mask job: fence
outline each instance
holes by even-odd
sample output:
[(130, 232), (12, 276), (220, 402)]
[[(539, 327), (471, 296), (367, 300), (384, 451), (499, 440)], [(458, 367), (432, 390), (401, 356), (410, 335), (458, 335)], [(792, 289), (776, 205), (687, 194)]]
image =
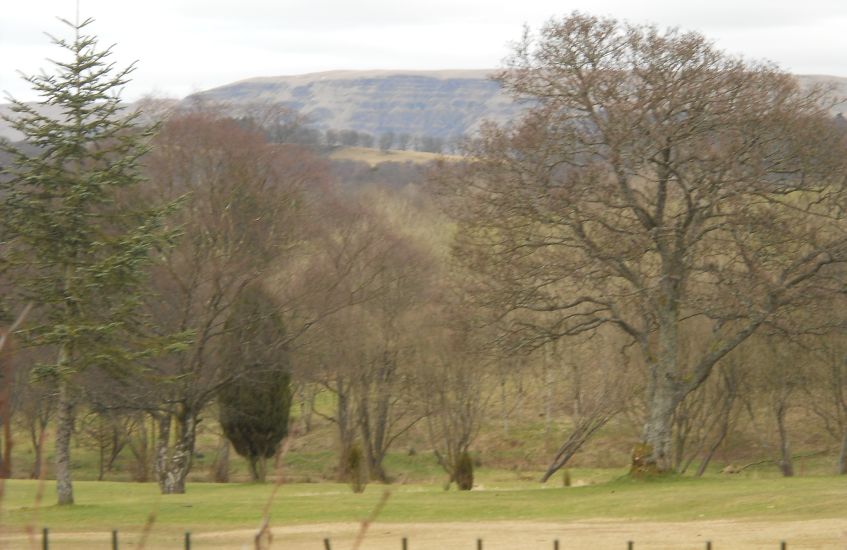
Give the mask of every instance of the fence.
[[(45, 527), (42, 531), (42, 550), (49, 550), (50, 546), (49, 539), (49, 529)], [(120, 550), (118, 530), (112, 530), (111, 535), (111, 546), (112, 550)], [(191, 533), (186, 531), (184, 535), (184, 550), (191, 550), (192, 546), (191, 537)], [(408, 538), (404, 537), (401, 540), (401, 550), (409, 550), (409, 543)], [(328, 538), (323, 538), (324, 550), (332, 550), (331, 540)], [(483, 538), (476, 539), (476, 550), (484, 550)], [(634, 541), (628, 541), (626, 544), (626, 550), (636, 550), (636, 546)], [(552, 550), (560, 550), (560, 541), (557, 539), (552, 542)], [(783, 541), (779, 543), (779, 550), (788, 550), (787, 542)], [(711, 541), (705, 541), (705, 550), (714, 550)]]

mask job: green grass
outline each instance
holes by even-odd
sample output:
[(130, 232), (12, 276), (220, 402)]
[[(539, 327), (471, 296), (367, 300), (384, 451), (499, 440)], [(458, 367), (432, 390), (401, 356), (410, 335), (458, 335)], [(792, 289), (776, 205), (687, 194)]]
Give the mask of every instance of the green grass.
[[(627, 479), (569, 488), (499, 478), (503, 473), (480, 476), (483, 489), (470, 492), (444, 491), (438, 486), (417, 484), (385, 486), (371, 484), (363, 495), (352, 494), (345, 485), (332, 483), (283, 485), (272, 508), (273, 524), (358, 521), (370, 512), (385, 488), (392, 494), (380, 517), (381, 522), (407, 522), (526, 520), (566, 521), (584, 519), (679, 521), (728, 518), (733, 519), (795, 520), (846, 517), (847, 513), (847, 478), (815, 477), (786, 479), (688, 478), (638, 482)], [(159, 496), (156, 485), (113, 482), (79, 482), (75, 484), (77, 504), (71, 507), (54, 507), (53, 483), (47, 482), (43, 506), (34, 507), (37, 482), (21, 480), (7, 480), (0, 524), (12, 528), (47, 525), (59, 531), (91, 531), (139, 527), (153, 511), (158, 528), (205, 530), (255, 528), (272, 490), (272, 485), (195, 483), (190, 485), (186, 495)], [(585, 479), (582, 471), (573, 471), (574, 479)], [(588, 477), (599, 474), (586, 471)]]

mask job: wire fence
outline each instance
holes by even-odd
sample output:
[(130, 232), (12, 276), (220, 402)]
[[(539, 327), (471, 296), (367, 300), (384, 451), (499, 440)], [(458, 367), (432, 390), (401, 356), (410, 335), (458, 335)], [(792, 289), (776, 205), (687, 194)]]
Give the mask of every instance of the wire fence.
[[(50, 550), (50, 533), (48, 528), (43, 528), (42, 533), (42, 550)], [(112, 530), (111, 535), (111, 550), (120, 550), (120, 539), (118, 530)], [(186, 531), (183, 538), (184, 550), (192, 550), (192, 545), (191, 532)], [(635, 541), (628, 541), (621, 544), (621, 549), (632, 550), (639, 548)], [(400, 539), (399, 550), (410, 550), (410, 544), (407, 536)], [(330, 538), (323, 538), (323, 550), (332, 550), (332, 542)], [(481, 538), (477, 538), (475, 550), (484, 550), (484, 540)], [(552, 550), (563, 550), (558, 539), (552, 540)], [(705, 550), (717, 550), (717, 547), (713, 545), (711, 541), (705, 541), (704, 546)], [(780, 541), (778, 545), (779, 550), (788, 550), (788, 545), (786, 541)], [(650, 549), (646, 545), (644, 549)], [(316, 550), (318, 550), (318, 546), (316, 543)], [(53, 550), (60, 550), (58, 547)], [(778, 547), (775, 543), (774, 548)]]

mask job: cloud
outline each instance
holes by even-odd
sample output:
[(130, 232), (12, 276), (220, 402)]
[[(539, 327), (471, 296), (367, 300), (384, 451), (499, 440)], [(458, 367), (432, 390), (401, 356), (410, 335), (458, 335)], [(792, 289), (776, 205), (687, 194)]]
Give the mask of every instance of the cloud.
[[(414, 68), (488, 68), (497, 66), (508, 51), (507, 43), (519, 38), (523, 22), (535, 28), (552, 16), (562, 17), (574, 9), (631, 21), (699, 30), (725, 50), (752, 58), (770, 58), (793, 70), (847, 75), (847, 63), (838, 56), (847, 49), (847, 1), (840, 0), (692, 0), (685, 2), (677, 0), (522, 0), (518, 2), (493, 2), (489, 0), (428, 0), (422, 3), (397, 0), (238, 0), (148, 0), (144, 3), (109, 0), (81, 0), (81, 15), (97, 18), (93, 30), (105, 45), (116, 43), (115, 60), (121, 65), (139, 59), (139, 67), (127, 92), (135, 96), (155, 89), (176, 95), (259, 75), (292, 74), (337, 69)], [(74, 19), (73, 3), (65, 0), (10, 1), (0, 22), (0, 88), (24, 97), (27, 87), (18, 80), (16, 68), (31, 74), (46, 66), (45, 58), (57, 54), (42, 31), (61, 34), (65, 31), (54, 15)]]

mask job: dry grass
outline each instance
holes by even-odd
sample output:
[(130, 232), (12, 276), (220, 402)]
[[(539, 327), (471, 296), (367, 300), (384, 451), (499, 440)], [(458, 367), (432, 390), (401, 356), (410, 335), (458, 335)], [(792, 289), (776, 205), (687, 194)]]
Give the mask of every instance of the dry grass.
[(382, 151), (377, 149), (364, 148), (360, 147), (345, 147), (337, 149), (330, 154), (330, 158), (336, 160), (348, 160), (364, 162), (372, 166), (387, 162), (402, 162), (425, 163), (434, 161), (440, 158), (459, 158), (432, 153), (415, 151), (397, 150)]

